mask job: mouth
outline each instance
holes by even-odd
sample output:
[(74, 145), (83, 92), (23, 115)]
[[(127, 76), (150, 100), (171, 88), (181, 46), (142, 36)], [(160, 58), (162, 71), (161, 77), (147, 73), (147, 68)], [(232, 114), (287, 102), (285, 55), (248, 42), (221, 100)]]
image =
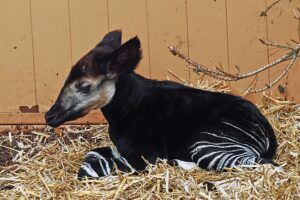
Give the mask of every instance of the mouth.
[(45, 120), (48, 125), (54, 128), (58, 127), (59, 126), (65, 122), (66, 117), (64, 117), (64, 113), (60, 114), (61, 113), (57, 114), (49, 114), (49, 112), (46, 112), (45, 115)]
[(68, 121), (71, 121), (76, 119), (85, 115), (84, 113), (80, 112), (75, 112), (68, 111), (64, 112), (56, 114), (51, 114), (47, 112), (45, 114), (45, 120), (48, 125), (54, 128), (58, 127), (59, 126)]

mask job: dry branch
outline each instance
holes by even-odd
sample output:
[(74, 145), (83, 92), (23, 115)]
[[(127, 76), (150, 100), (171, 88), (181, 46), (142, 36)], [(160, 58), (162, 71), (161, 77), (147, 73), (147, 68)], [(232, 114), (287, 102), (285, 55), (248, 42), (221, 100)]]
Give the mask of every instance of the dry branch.
[(290, 51), (283, 56), (266, 65), (259, 67), (255, 70), (250, 72), (244, 73), (238, 73), (234, 74), (228, 73), (217, 67), (215, 69), (196, 62), (196, 61), (192, 60), (185, 55), (180, 52), (176, 47), (172, 46), (169, 47), (169, 51), (175, 56), (177, 56), (182, 59), (189, 64), (188, 68), (191, 68), (196, 74), (203, 73), (216, 79), (227, 81), (236, 81), (247, 78), (251, 77), (256, 76), (260, 73), (273, 67), (281, 63), (291, 60), (290, 62), (284, 70), (282, 74), (275, 79), (275, 80), (268, 84), (263, 88), (255, 89), (251, 87), (254, 82), (253, 81), (244, 94), (251, 93), (256, 93), (264, 91), (270, 88), (277, 83), (286, 75), (289, 70), (293, 65), (299, 55), (300, 47), (300, 43), (297, 43), (296, 47), (292, 47), (284, 44), (277, 43), (263, 39), (260, 39), (260, 42), (265, 45), (275, 47), (286, 50)]
[(267, 16), (267, 14), (269, 11), (270, 10), (280, 2), (283, 0), (278, 0), (274, 2), (268, 6), (265, 10), (260, 13), (260, 16)]

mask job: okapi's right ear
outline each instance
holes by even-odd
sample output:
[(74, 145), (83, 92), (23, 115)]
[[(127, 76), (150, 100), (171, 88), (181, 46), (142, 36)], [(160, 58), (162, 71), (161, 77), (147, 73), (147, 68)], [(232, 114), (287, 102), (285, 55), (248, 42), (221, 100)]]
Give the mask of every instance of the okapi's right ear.
[(105, 46), (109, 46), (114, 50), (118, 49), (121, 45), (122, 35), (122, 31), (120, 30), (116, 30), (112, 31), (106, 34), (100, 43), (96, 45), (96, 47)]

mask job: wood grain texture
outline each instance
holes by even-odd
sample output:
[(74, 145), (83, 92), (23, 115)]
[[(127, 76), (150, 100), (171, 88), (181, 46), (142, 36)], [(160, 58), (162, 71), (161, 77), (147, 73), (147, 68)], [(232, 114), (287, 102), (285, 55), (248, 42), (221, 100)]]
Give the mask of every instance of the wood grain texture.
[[(266, 38), (266, 19), (259, 16), (260, 11), (265, 8), (265, 1), (255, 1), (255, 3), (251, 0), (245, 0), (243, 1), (227, 1), (228, 24), (229, 54), (230, 64), (229, 69), (231, 73), (243, 73), (252, 71), (263, 65), (268, 64), (267, 48), (259, 42), (258, 38)], [(231, 82), (233, 92), (240, 95), (244, 93), (254, 78), (249, 78), (235, 82)], [(269, 83), (268, 70), (258, 75), (258, 80), (256, 86), (259, 87), (265, 86), (266, 83)], [(261, 94), (257, 95), (253, 94), (246, 97), (251, 100), (257, 101), (261, 98)]]
[(71, 52), (69, 40), (70, 40), (70, 33), (68, 15), (68, 0), (31, 0), (32, 8), (32, 15), (34, 44), (36, 76), (37, 96), (37, 101), (41, 112), (46, 112), (56, 99), (63, 84), (70, 70), (71, 64)]
[[(31, 108), (38, 104), (40, 112), (45, 112), (55, 100), (72, 65), (98, 43), (109, 30), (122, 29), (123, 33), (123, 42), (138, 34), (142, 42), (143, 58), (136, 72), (155, 79), (168, 79), (179, 81), (166, 71), (170, 70), (180, 77), (193, 83), (199, 77), (189, 70), (185, 62), (174, 56), (166, 49), (170, 45), (174, 45), (182, 52), (200, 63), (215, 67), (222, 63), (223, 69), (232, 73), (252, 71), (258, 67), (278, 58), (286, 52), (270, 48), (268, 53), (267, 48), (258, 41), (260, 37), (284, 43), (291, 39), (300, 40), (298, 33), (298, 20), (294, 19), (295, 8), (300, 6), (300, 1), (283, 1), (270, 10), (267, 17), (259, 17), (260, 12), (273, 0), (255, 1), (250, 0), (236, 1), (163, 0), (62, 0), (17, 0), (1, 0), (0, 13), (0, 95), (0, 120), (10, 122), (19, 119), (21, 123), (42, 123), (43, 118), (30, 117), (18, 118), (17, 116), (38, 116), (43, 114), (22, 114), (19, 108)], [(296, 61), (288, 76), (288, 84), (283, 80), (266, 93), (281, 98), (286, 98), (300, 103), (300, 81), (298, 77), (300, 72), (300, 61)], [(256, 87), (262, 87), (278, 76), (286, 65), (282, 64), (278, 67), (260, 74)], [(246, 90), (253, 78), (230, 83), (234, 93), (241, 95)], [(257, 103), (261, 100), (262, 94), (246, 96), (250, 100)], [(286, 95), (279, 93), (278, 85), (285, 86)], [(17, 115), (14, 120), (10, 116)]]
[[(191, 58), (197, 61), (202, 64), (213, 67), (220, 67), (220, 63), (223, 68), (223, 70), (228, 71), (228, 65), (226, 31), (226, 14), (225, 5), (224, 1), (206, 1), (190, 0), (187, 1), (188, 21), (189, 47), (189, 53)], [(196, 77), (195, 73), (191, 72), (191, 76), (192, 82), (196, 79), (202, 77), (202, 75)], [(204, 80), (213, 80), (207, 76), (206, 76)]]
[(167, 71), (169, 69), (183, 78), (187, 80), (189, 79), (189, 71), (185, 65), (182, 61), (175, 57), (168, 51), (167, 47), (171, 45), (177, 46), (182, 52), (187, 53), (188, 48), (187, 33), (187, 29), (185, 2), (184, 0), (171, 0), (155, 1), (147, 0), (149, 30), (150, 50), (151, 73), (151, 77), (158, 79), (164, 79), (168, 76), (172, 79), (177, 81), (177, 79), (173, 79), (173, 77), (168, 74)]
[(0, 92), (1, 96), (0, 101), (0, 112), (19, 112), (19, 106), (34, 106), (36, 103), (35, 93), (33, 56), (32, 41), (30, 9), (29, 1), (20, 1), (2, 0), (0, 8), (0, 68), (1, 69), (0, 76)]
[(70, 16), (71, 37), (72, 57), (72, 64), (74, 64), (89, 51), (97, 45), (98, 43), (108, 31), (108, 19), (107, 4), (107, 0), (69, 0)]

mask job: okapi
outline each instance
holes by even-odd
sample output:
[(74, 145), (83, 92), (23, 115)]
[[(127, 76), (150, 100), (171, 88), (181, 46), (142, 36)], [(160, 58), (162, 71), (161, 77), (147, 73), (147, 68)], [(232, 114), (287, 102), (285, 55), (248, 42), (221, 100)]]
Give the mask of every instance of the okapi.
[(101, 42), (74, 65), (55, 103), (45, 115), (46, 122), (52, 127), (56, 127), (67, 121), (75, 119), (87, 114), (89, 111), (100, 108), (109, 125), (109, 135), (117, 151), (110, 147), (93, 149), (87, 153), (85, 160), (78, 173), (78, 178), (86, 177), (99, 177), (108, 175), (114, 172), (115, 166), (120, 170), (125, 172), (140, 171), (146, 168), (146, 160), (154, 164), (158, 158), (167, 159), (169, 163), (173, 163), (187, 168), (191, 167), (188, 163), (201, 168), (220, 171), (230, 168), (234, 168), (240, 165), (253, 165), (257, 163), (271, 163), (277, 147), (277, 143), (272, 127), (255, 105), (240, 97), (222, 93), (206, 91), (189, 87), (175, 82), (153, 80), (142, 77), (134, 72), (142, 56), (140, 40), (137, 36), (121, 45), (121, 31), (112, 31), (105, 36)]

